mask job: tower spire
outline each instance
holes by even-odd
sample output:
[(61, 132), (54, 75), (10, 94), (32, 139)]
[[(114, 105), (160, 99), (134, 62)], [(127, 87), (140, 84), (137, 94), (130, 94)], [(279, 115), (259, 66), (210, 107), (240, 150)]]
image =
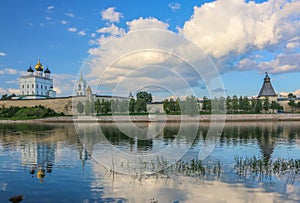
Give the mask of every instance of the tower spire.
[(263, 84), (258, 95), (258, 97), (262, 97), (265, 96), (263, 97), (273, 96), (277, 96), (271, 83), (270, 78), (267, 72), (265, 72), (266, 75), (265, 76)]
[(82, 71), (81, 69), (80, 74), (80, 80), (83, 80)]

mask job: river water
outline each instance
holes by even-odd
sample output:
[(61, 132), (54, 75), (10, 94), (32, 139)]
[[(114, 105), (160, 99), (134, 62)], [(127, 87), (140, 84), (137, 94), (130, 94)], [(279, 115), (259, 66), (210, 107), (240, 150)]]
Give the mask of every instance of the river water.
[[(132, 126), (125, 123), (119, 125), (113, 124), (91, 124), (83, 123), (79, 125), (69, 124), (0, 124), (0, 202), (9, 202), (9, 198), (15, 195), (24, 195), (24, 202), (82, 202), (86, 203), (95, 202), (147, 202), (151, 203), (208, 202), (300, 202), (300, 175), (297, 171), (293, 173), (289, 170), (284, 174), (272, 174), (266, 177), (252, 174), (237, 174), (236, 157), (243, 158), (255, 158), (263, 160), (295, 160), (300, 159), (300, 122), (236, 122), (225, 124), (223, 131), (216, 136), (209, 136), (209, 130), (217, 127), (206, 123), (199, 126), (188, 123), (151, 124), (151, 133), (147, 133), (149, 128), (149, 124), (143, 123)], [(200, 175), (188, 169), (181, 170), (171, 167), (176, 161), (181, 160), (188, 165), (199, 158), (207, 173)]]

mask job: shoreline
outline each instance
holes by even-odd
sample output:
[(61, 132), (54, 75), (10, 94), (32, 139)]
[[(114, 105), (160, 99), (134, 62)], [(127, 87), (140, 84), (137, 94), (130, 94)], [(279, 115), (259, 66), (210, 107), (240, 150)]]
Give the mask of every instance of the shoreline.
[(99, 116), (95, 117), (89, 116), (79, 116), (75, 118), (71, 116), (67, 117), (54, 117), (37, 119), (25, 120), (0, 120), (0, 123), (71, 123), (76, 122), (89, 123), (96, 122), (103, 123), (122, 122), (126, 123), (127, 122), (184, 122), (254, 122), (261, 121), (265, 122), (296, 121), (300, 121), (300, 114), (294, 114), (288, 113), (290, 114), (229, 114), (223, 115), (219, 114), (207, 115), (192, 116), (184, 115), (157, 115), (129, 116), (124, 116), (120, 115), (114, 116)]

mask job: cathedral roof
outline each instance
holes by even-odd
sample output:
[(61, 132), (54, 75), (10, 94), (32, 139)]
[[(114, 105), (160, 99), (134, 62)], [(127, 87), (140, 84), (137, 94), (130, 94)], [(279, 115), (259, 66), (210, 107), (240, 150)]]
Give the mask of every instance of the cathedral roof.
[(271, 83), (270, 78), (267, 72), (266, 71), (266, 76), (265, 76), (263, 85), (258, 95), (258, 97), (267, 96), (277, 96)]
[(35, 68), (38, 72), (39, 67), (41, 70), (42, 71), (43, 71), (43, 67), (44, 68), (40, 61), (40, 59), (38, 59), (38, 62), (35, 66)]
[(51, 72), (48, 68), (48, 66), (44, 72), (45, 73), (49, 73), (50, 75)]
[(30, 66), (27, 71), (28, 72), (34, 72), (34, 71), (31, 66)]

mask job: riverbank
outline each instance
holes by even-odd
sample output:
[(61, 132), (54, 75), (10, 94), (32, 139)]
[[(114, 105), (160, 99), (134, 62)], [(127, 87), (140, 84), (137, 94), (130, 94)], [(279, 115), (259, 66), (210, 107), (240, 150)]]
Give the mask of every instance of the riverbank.
[(88, 122), (86, 123), (95, 122), (209, 122), (213, 121), (224, 122), (222, 121), (231, 122), (246, 122), (269, 121), (300, 121), (300, 114), (228, 114), (226, 115), (204, 115), (194, 116), (182, 115), (184, 116), (176, 115), (153, 115), (131, 116), (123, 116), (119, 115), (115, 116), (100, 116), (96, 117), (86, 116), (81, 116), (74, 118), (70, 116), (68, 117), (55, 117), (38, 119), (26, 120), (0, 120), (0, 123), (60, 123), (83, 122)]

